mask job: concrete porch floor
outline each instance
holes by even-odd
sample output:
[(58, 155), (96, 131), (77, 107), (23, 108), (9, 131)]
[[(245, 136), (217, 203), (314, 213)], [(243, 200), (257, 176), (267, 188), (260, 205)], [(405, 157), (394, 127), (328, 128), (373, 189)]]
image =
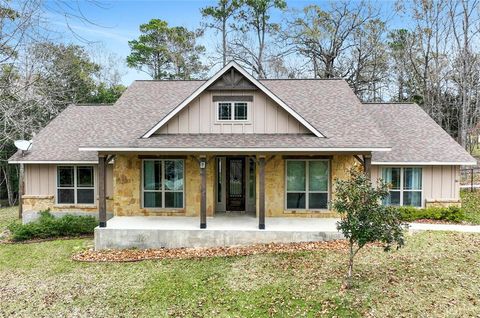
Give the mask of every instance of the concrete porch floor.
[(207, 218), (207, 229), (199, 229), (200, 217), (114, 217), (107, 222), (107, 228), (95, 228), (95, 246), (96, 250), (118, 248), (146, 248), (203, 247), (245, 245), (259, 243), (284, 243), (332, 240), (344, 238), (336, 229), (337, 218), (296, 218), (292, 217), (286, 218), (278, 217), (266, 218), (266, 230), (258, 230), (258, 218), (249, 215), (229, 214), (224, 214)]

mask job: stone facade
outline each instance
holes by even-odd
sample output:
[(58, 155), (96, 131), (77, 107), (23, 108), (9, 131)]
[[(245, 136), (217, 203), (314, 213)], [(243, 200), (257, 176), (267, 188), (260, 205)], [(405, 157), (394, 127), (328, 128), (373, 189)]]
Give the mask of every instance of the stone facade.
[[(152, 216), (198, 216), (200, 208), (201, 188), (201, 182), (198, 157), (194, 156), (189, 156), (184, 159), (185, 179), (184, 187), (185, 205), (184, 209), (162, 209), (142, 208), (141, 188), (142, 160), (136, 155), (117, 155), (115, 159), (113, 185), (114, 197), (113, 210), (115, 216), (131, 216), (135, 215)], [(214, 197), (215, 169), (213, 157), (207, 157), (207, 216), (213, 216), (214, 206)]]
[[(49, 210), (53, 213), (58, 212), (81, 212), (98, 213), (98, 209), (97, 205), (70, 205), (62, 204), (60, 205), (55, 203), (55, 195), (22, 195), (23, 205), (23, 211), (34, 211), (38, 212), (42, 211)], [(113, 199), (108, 197), (107, 198), (107, 211), (109, 212), (113, 211)]]
[(457, 207), (461, 207), (461, 201), (459, 200), (437, 200), (429, 201), (431, 200), (426, 200), (425, 203), (425, 208), (432, 208), (430, 207), (440, 208), (453, 206)]
[[(270, 159), (267, 157), (268, 162), (265, 168), (265, 193), (266, 203), (265, 201), (266, 217), (280, 216), (285, 217), (289, 216), (296, 217), (336, 217), (339, 215), (335, 212), (330, 210), (285, 210), (285, 161), (281, 155), (276, 155)], [(335, 179), (345, 179), (348, 175), (348, 170), (353, 166), (359, 164), (352, 155), (334, 155), (330, 161), (330, 184), (332, 188)], [(330, 189), (330, 200), (334, 199), (334, 189)], [(258, 168), (257, 170), (257, 179), (258, 181)], [(259, 188), (257, 181), (257, 189)], [(257, 201), (258, 208), (258, 199)], [(257, 197), (258, 198), (258, 190)]]

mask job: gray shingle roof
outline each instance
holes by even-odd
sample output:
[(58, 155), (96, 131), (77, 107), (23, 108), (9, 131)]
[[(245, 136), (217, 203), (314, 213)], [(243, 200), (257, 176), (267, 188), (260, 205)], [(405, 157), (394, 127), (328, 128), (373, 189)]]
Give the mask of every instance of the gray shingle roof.
[[(319, 151), (323, 148), (388, 148), (392, 146), (397, 150), (394, 155), (375, 153), (374, 160), (419, 160), (420, 156), (412, 156), (420, 151), (416, 145), (395, 144), (404, 137), (390, 135), (404, 132), (391, 130), (391, 126), (384, 123), (385, 119), (379, 114), (387, 114), (387, 119), (411, 122), (408, 118), (403, 118), (403, 111), (393, 115), (385, 113), (387, 108), (375, 115), (376, 105), (362, 105), (344, 80), (263, 80), (260, 82), (275, 94), (323, 134), (328, 138), (319, 138), (313, 135), (273, 135), (269, 134), (227, 135), (188, 134), (168, 135), (155, 135), (147, 139), (139, 138), (144, 134), (205, 82), (203, 81), (135, 81), (113, 106), (70, 106), (40, 132), (33, 140), (33, 148), (21, 159), (25, 161), (97, 161), (96, 152), (78, 151), (79, 147), (181, 148), (314, 148)], [(424, 144), (429, 150), (424, 152), (436, 157), (436, 161), (462, 161), (471, 158), (423, 112), (415, 122), (415, 127), (420, 130), (423, 125), (429, 125), (428, 131), (435, 131)], [(440, 138), (442, 143), (454, 148), (455, 152), (448, 156), (438, 149), (427, 146), (437, 143), (436, 138)], [(17, 154), (10, 159), (17, 160), (21, 157)], [(440, 129), (443, 134), (438, 137), (436, 132)]]
[(392, 150), (389, 152), (374, 152), (372, 155), (372, 162), (401, 162), (410, 163), (414, 162), (429, 163), (474, 163), (477, 161), (470, 155), (419, 106), (416, 104), (390, 104), (383, 103), (379, 104), (364, 104), (364, 106), (375, 120), (392, 145)]

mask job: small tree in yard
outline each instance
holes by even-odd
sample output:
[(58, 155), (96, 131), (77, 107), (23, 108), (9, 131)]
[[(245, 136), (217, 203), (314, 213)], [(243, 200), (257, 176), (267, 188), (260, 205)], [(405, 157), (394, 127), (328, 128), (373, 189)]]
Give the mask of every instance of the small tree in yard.
[(336, 194), (333, 203), (333, 207), (337, 212), (341, 214), (341, 219), (337, 224), (337, 229), (342, 232), (348, 241), (350, 250), (348, 272), (346, 284), (347, 289), (351, 287), (352, 274), (355, 256), (367, 243), (380, 242), (384, 244), (384, 249), (387, 251), (391, 249), (392, 245), (396, 245), (397, 249), (404, 245), (404, 239), (402, 223), (399, 212), (395, 209), (391, 207), (387, 207), (381, 204), (382, 199), (388, 196), (388, 186), (381, 181), (377, 187), (372, 186), (371, 182), (364, 173), (354, 168), (350, 170), (350, 178), (347, 180), (336, 180), (335, 183)]

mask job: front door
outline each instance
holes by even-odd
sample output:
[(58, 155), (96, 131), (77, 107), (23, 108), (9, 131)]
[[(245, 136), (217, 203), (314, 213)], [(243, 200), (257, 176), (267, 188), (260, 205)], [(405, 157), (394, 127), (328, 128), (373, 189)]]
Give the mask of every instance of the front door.
[(227, 201), (226, 210), (229, 211), (245, 211), (245, 158), (228, 158), (228, 156), (226, 160), (227, 172), (226, 170), (227, 178), (227, 193), (226, 197)]

